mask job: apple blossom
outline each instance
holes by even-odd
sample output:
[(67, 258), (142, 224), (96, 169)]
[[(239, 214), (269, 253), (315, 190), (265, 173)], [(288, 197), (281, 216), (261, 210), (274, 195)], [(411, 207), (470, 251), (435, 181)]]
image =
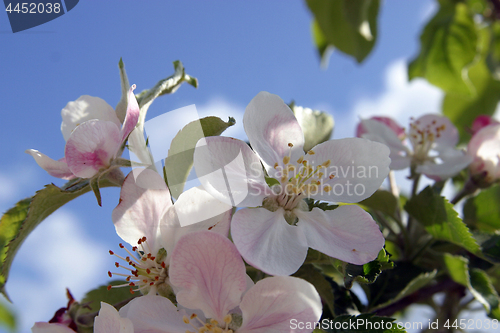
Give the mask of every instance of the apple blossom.
[(494, 124), (482, 128), (473, 136), (468, 145), (468, 153), (473, 160), (469, 167), (472, 179), (480, 187), (486, 187), (499, 180), (500, 178), (500, 124)]
[(445, 117), (431, 114), (427, 114), (411, 122), (407, 136), (413, 149), (411, 149), (401, 141), (392, 128), (382, 122), (371, 119), (366, 119), (361, 122), (363, 127), (366, 131), (361, 137), (383, 143), (390, 148), (391, 165), (391, 169), (395, 170), (399, 170), (411, 167), (418, 174), (423, 174), (435, 180), (444, 180), (456, 174), (467, 166), (471, 161), (470, 157), (466, 155), (464, 151), (455, 148), (459, 140), (458, 132), (455, 126)]
[(112, 166), (115, 159), (121, 155), (122, 148), (130, 132), (135, 128), (139, 115), (139, 107), (133, 93), (135, 84), (128, 91), (128, 101), (127, 114), (122, 126), (112, 107), (100, 98), (88, 96), (82, 96), (77, 101), (69, 103), (61, 112), (63, 120), (61, 130), (66, 141), (65, 152), (65, 157), (56, 161), (34, 149), (25, 150), (36, 160), (37, 164), (53, 176), (65, 179), (71, 179), (76, 177), (91, 178)]
[[(301, 322), (317, 322), (321, 316), (322, 308), (320, 297), (312, 284), (304, 280), (293, 277), (272, 277), (261, 280), (247, 290), (245, 265), (233, 243), (220, 234), (206, 231), (201, 231), (185, 235), (178, 242), (173, 252), (169, 272), (171, 283), (176, 287), (178, 308), (167, 298), (150, 294), (133, 299), (119, 311), (120, 316), (130, 320), (133, 324), (135, 332), (147, 332), (184, 333), (188, 332), (227, 333), (267, 333), (312, 332), (312, 329), (293, 329), (290, 324), (291, 318)], [(100, 313), (96, 321), (107, 322), (117, 319), (114, 314)], [(102, 333), (113, 332), (105, 329)]]
[[(345, 261), (356, 264), (363, 264), (376, 258), (384, 243), (384, 239), (377, 225), (370, 215), (357, 206), (343, 206), (331, 211), (323, 211), (319, 208), (307, 209), (306, 198), (338, 202), (355, 203), (367, 198), (377, 190), (389, 172), (389, 150), (382, 144), (359, 138), (332, 140), (317, 145), (305, 154), (303, 150), (304, 138), (301, 128), (290, 109), (278, 96), (261, 91), (250, 103), (245, 110), (243, 123), (253, 150), (244, 142), (232, 138), (218, 137), (208, 137), (199, 141), (195, 150), (194, 162), (197, 175), (205, 189), (217, 199), (237, 207), (260, 207), (236, 211), (231, 223), (231, 234), (237, 248), (248, 263), (271, 275), (289, 275), (295, 272), (304, 261), (309, 247)], [(270, 186), (266, 182), (265, 175), (261, 165), (265, 166)]]
[[(126, 242), (133, 246), (131, 253), (123, 244), (119, 246), (129, 254), (124, 258), (110, 250), (111, 254), (126, 262), (128, 266), (123, 266), (117, 262), (115, 267), (122, 267), (129, 272), (125, 274), (108, 272), (110, 277), (114, 275), (126, 277), (128, 284), (120, 286), (130, 286), (130, 291), (139, 290), (144, 293), (148, 292), (166, 294), (170, 291), (168, 279), (168, 268), (173, 248), (179, 238), (184, 234), (198, 230), (212, 230), (227, 236), (229, 228), (229, 221), (231, 213), (231, 207), (215, 199), (203, 190), (198, 188), (193, 188), (181, 194), (176, 202), (172, 204), (170, 193), (161, 176), (156, 172), (149, 169), (144, 169), (137, 175), (137, 171), (132, 171), (125, 179), (121, 190), (119, 203), (112, 213), (112, 218), (118, 235)], [(210, 216), (204, 213), (201, 217), (199, 212), (209, 208), (221, 214)], [(181, 221), (187, 219), (196, 222), (183, 227)]]

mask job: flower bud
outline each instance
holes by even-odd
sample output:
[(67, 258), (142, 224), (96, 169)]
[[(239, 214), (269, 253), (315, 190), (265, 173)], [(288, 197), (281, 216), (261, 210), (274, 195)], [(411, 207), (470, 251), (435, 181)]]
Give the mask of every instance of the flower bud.
[(498, 121), (487, 115), (480, 115), (475, 118), (475, 119), (471, 127), (472, 134), (475, 135), (478, 131), (487, 126), (492, 125), (500, 124)]

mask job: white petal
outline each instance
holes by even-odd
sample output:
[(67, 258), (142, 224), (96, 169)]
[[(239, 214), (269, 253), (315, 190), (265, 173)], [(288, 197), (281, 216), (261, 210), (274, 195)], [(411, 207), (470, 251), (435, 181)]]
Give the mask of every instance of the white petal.
[(120, 121), (119, 121), (113, 108), (101, 98), (83, 95), (75, 101), (69, 102), (61, 112), (62, 119), (61, 130), (65, 141), (68, 140), (73, 130), (80, 124), (89, 120), (96, 119), (110, 121), (120, 127), (121, 125)]
[(416, 171), (418, 173), (423, 174), (434, 180), (439, 181), (444, 180), (451, 177), (455, 175), (468, 166), (472, 162), (472, 158), (464, 153), (463, 151), (455, 149), (448, 149), (439, 154), (442, 163), (435, 163), (431, 161), (427, 161), (423, 164), (417, 166)]
[(290, 275), (299, 269), (306, 257), (307, 253), (307, 246), (305, 237), (300, 229), (287, 223), (284, 218), (284, 210), (280, 207), (275, 213), (263, 208), (247, 209), (238, 210), (233, 217), (231, 224), (231, 232), (232, 238), (236, 246), (243, 257), (249, 264), (271, 275)]
[(169, 208), (165, 215), (163, 216), (160, 224), (160, 228), (164, 247), (167, 252), (167, 257), (166, 262), (169, 262), (173, 248), (177, 242), (183, 235), (197, 231), (208, 230), (219, 233), (226, 237), (228, 236), (232, 207), (225, 204), (214, 198), (200, 187), (198, 188), (192, 188), (187, 191), (183, 192), (173, 206)]
[(245, 294), (240, 305), (243, 317), (243, 322), (241, 327), (236, 331), (239, 333), (261, 333), (261, 332), (284, 333), (297, 332), (310, 333), (311, 329), (293, 329), (291, 325), (295, 319), (295, 323), (314, 323), (320, 320), (322, 310), (322, 306), (320, 297), (313, 285), (306, 281), (298, 278), (285, 276), (281, 277), (272, 277), (261, 280)]
[(101, 308), (98, 315), (94, 320), (94, 333), (134, 333), (134, 328), (132, 322), (127, 318), (121, 318), (117, 310), (112, 306), (104, 302), (101, 302)]
[(279, 96), (265, 92), (260, 92), (248, 105), (244, 113), (243, 124), (251, 145), (263, 161), (266, 168), (269, 172), (273, 170), (273, 166), (277, 163), (282, 166), (283, 161), (283, 157), (288, 156), (290, 152), (289, 143), (293, 144), (291, 151), (291, 161), (298, 160), (303, 154), (304, 136), (301, 128), (292, 111), (283, 101)]
[(343, 261), (358, 265), (364, 264), (375, 259), (382, 248), (384, 244), (385, 240), (377, 225), (370, 215), (358, 206), (351, 205), (347, 206), (341, 206), (334, 210), (330, 211), (323, 211), (319, 208), (315, 208), (310, 212), (294, 210), (299, 219), (297, 226), (303, 231), (307, 239), (308, 246), (332, 257), (337, 258)]
[(64, 158), (60, 160), (56, 161), (50, 158), (44, 154), (36, 150), (32, 149), (25, 150), (25, 152), (33, 157), (38, 165), (46, 171), (52, 176), (59, 178), (66, 179), (71, 179), (76, 177), (70, 170)]
[(223, 236), (219, 234), (207, 231), (201, 231), (183, 236), (178, 242), (174, 249), (170, 263), (169, 274), (171, 284), (180, 289), (176, 295), (177, 301), (183, 306), (190, 309), (201, 309), (207, 318), (213, 318), (221, 323), (225, 315), (240, 303), (241, 297), (247, 286), (245, 265), (233, 243)]
[(118, 206), (113, 210), (112, 219), (116, 229), (117, 234), (125, 241), (133, 246), (137, 246), (137, 241), (145, 235), (151, 250), (155, 252), (164, 246), (160, 231), (160, 222), (167, 209), (172, 206), (170, 193), (162, 178), (157, 172), (145, 168), (135, 179), (136, 171), (131, 172), (125, 179), (120, 194), (120, 200)]
[(90, 120), (76, 127), (66, 144), (65, 151), (65, 157), (70, 169), (76, 176), (84, 178), (90, 178), (99, 172), (98, 171), (109, 167), (111, 161), (115, 156), (121, 144), (119, 133), (119, 128), (113, 123), (108, 121), (94, 120)]
[[(354, 203), (362, 200), (372, 195), (380, 186), (389, 173), (390, 160), (388, 147), (383, 144), (365, 139), (355, 138), (346, 138), (348, 139), (332, 140), (320, 144), (313, 148), (314, 154), (305, 156), (314, 169), (326, 161), (330, 161), (330, 165), (326, 168), (321, 168), (321, 172), (325, 174), (322, 178), (322, 183), (330, 186), (331, 191), (325, 191), (323, 186), (320, 186), (317, 194), (311, 194), (310, 197), (321, 200), (336, 202)], [(333, 177), (331, 180), (329, 176)]]
[(119, 312), (121, 316), (130, 319), (133, 324), (134, 332), (176, 333), (184, 333), (188, 330), (193, 329), (193, 327), (184, 323), (182, 318), (185, 313), (178, 311), (174, 304), (164, 296), (148, 295), (135, 298), (122, 308), (121, 308)]
[(406, 146), (404, 146), (402, 142), (392, 128), (380, 121), (372, 119), (365, 119), (360, 124), (367, 133), (362, 134), (363, 138), (384, 144), (389, 147), (391, 162), (390, 168), (394, 170), (400, 170), (409, 167), (411, 160), (409, 156), (409, 152)]
[(262, 166), (259, 159), (246, 143), (236, 139), (225, 137), (208, 137), (198, 141), (194, 154), (194, 164), (197, 175), (204, 188), (214, 197), (228, 205), (242, 207), (249, 206), (253, 207), (262, 205), (262, 199), (269, 195), (269, 188), (265, 181)]

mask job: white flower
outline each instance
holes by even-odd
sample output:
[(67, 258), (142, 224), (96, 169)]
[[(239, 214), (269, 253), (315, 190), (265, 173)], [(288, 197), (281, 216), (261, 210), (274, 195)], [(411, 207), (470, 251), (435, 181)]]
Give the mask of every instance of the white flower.
[(458, 132), (455, 126), (446, 117), (429, 114), (421, 117), (411, 122), (409, 131), (407, 136), (413, 149), (409, 149), (390, 127), (379, 121), (372, 119), (367, 119), (362, 121), (362, 125), (365, 131), (362, 137), (387, 145), (390, 149), (391, 165), (391, 169), (398, 170), (404, 169), (410, 167), (414, 167), (416, 173), (425, 175), (436, 180), (443, 180), (453, 176), (466, 167), (471, 162), (471, 158), (463, 151), (455, 148), (459, 140)]
[[(324, 211), (316, 207), (309, 211), (303, 199), (308, 198), (337, 202), (355, 203), (367, 198), (377, 190), (388, 174), (390, 161), (388, 157), (389, 151), (384, 145), (359, 138), (332, 140), (319, 144), (305, 154), (303, 150), (304, 138), (302, 131), (291, 110), (278, 96), (261, 91), (247, 106), (244, 117), (244, 126), (253, 150), (244, 142), (232, 138), (210, 137), (199, 141), (195, 150), (194, 161), (198, 177), (206, 190), (219, 200), (237, 207), (264, 207), (249, 209), (242, 209), (236, 212), (231, 223), (231, 234), (237, 248), (248, 263), (271, 275), (291, 275), (303, 264), (309, 247), (347, 262), (362, 264), (374, 260), (385, 242), (378, 227), (369, 214), (357, 206), (342, 206), (332, 211)], [(268, 187), (261, 164), (264, 166), (274, 185)]]

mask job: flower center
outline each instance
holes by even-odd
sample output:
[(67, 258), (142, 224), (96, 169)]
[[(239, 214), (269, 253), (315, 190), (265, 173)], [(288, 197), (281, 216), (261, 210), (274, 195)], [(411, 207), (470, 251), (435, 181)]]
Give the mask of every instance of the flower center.
[(151, 292), (155, 293), (160, 292), (164, 289), (170, 290), (168, 283), (168, 270), (164, 260), (166, 256), (166, 252), (162, 247), (155, 256), (152, 254), (145, 237), (141, 237), (138, 241), (138, 246), (132, 247), (132, 251), (128, 250), (122, 243), (118, 245), (130, 255), (126, 257), (119, 256), (110, 250), (109, 253), (124, 261), (133, 268), (121, 265), (119, 262), (114, 263), (116, 267), (125, 269), (130, 272), (125, 274), (108, 272), (109, 278), (114, 275), (126, 278), (127, 284), (108, 286), (108, 290), (118, 287), (129, 287), (132, 294), (136, 291), (140, 290), (144, 294)]
[(432, 123), (422, 126), (418, 120), (417, 120), (410, 123), (411, 138), (412, 144), (414, 148), (413, 158), (418, 162), (423, 162), (433, 158), (429, 155), (429, 151), (433, 148), (434, 141), (441, 136), (441, 132), (447, 128), (445, 124), (438, 125), (436, 120), (433, 120)]
[[(308, 197), (312, 197), (316, 195), (321, 191), (330, 192), (332, 188), (329, 184), (325, 184), (325, 182), (334, 178), (334, 173), (327, 175), (327, 169), (330, 165), (332, 161), (328, 160), (316, 166), (314, 166), (303, 156), (293, 163), (291, 160), (291, 153), (292, 143), (287, 143), (290, 149), (288, 155), (283, 158), (283, 166), (280, 166), (279, 163), (275, 163), (274, 168), (277, 172), (276, 175), (279, 179), (279, 184), (272, 187), (273, 192), (278, 206), (282, 207), (286, 210), (291, 210), (299, 205), (303, 198)], [(309, 150), (306, 155), (314, 155), (315, 151)]]
[(234, 322), (231, 314), (227, 314), (223, 319), (223, 323), (219, 323), (217, 320), (213, 319), (207, 320), (207, 322), (203, 322), (196, 314), (192, 314), (190, 317), (184, 316), (183, 319), (184, 323), (189, 324), (196, 330), (194, 331), (186, 331), (186, 333), (234, 333), (235, 331), (233, 327), (235, 323)]

